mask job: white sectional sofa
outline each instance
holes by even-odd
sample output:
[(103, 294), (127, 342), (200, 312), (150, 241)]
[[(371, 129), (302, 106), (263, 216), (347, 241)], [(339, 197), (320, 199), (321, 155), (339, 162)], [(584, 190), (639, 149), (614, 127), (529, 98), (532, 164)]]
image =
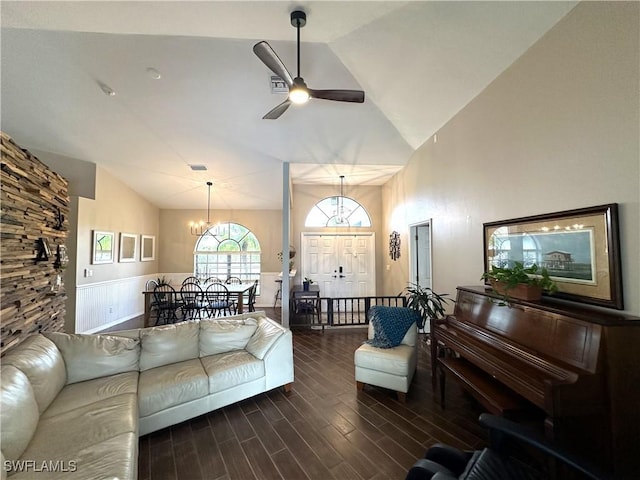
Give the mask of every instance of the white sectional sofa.
[(283, 387), (288, 391), (293, 380), (293, 353), (291, 332), (265, 316), (264, 312), (253, 312), (226, 318), (185, 322), (158, 327), (92, 335), (75, 335), (55, 333), (32, 335), (2, 358), (0, 393), (0, 446), (2, 453), (2, 477), (14, 480), (32, 478), (79, 479), (106, 478), (131, 479), (137, 476), (138, 436), (158, 430), (277, 387)]

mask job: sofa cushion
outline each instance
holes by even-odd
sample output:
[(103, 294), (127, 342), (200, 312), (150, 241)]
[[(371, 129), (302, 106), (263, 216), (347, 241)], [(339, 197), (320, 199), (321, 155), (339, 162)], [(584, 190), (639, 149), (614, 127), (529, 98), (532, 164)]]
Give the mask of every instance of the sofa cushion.
[(214, 319), (200, 321), (200, 329), (199, 348), (201, 357), (238, 350), (244, 350), (250, 338), (256, 330), (258, 323), (256, 319), (250, 318), (238, 320)]
[(45, 412), (41, 414), (41, 418), (46, 418), (83, 407), (112, 397), (124, 394), (137, 394), (139, 372), (127, 372), (106, 377), (99, 378), (76, 383), (65, 386)]
[(68, 467), (73, 462), (76, 467), (75, 472), (62, 472), (67, 474), (51, 476), (47, 473), (45, 478), (75, 478), (79, 479), (98, 478), (135, 478), (136, 471), (131, 469), (136, 466), (138, 425), (137, 398), (136, 394), (122, 394), (54, 416), (41, 419), (33, 439), (23, 454), (23, 458), (33, 460), (38, 464), (49, 461), (58, 460)]
[(140, 374), (138, 391), (139, 399), (139, 414), (141, 418), (171, 407), (204, 397), (208, 394), (208, 378), (199, 359), (192, 359), (182, 362), (176, 363), (153, 369), (146, 370)]
[(26, 375), (16, 367), (3, 365), (0, 369), (0, 442), (4, 456), (8, 461), (17, 460), (22, 454), (34, 435), (39, 419), (39, 412), (34, 392)]
[(65, 362), (67, 374), (67, 384), (74, 383), (101, 377), (138, 370), (139, 348), (139, 340), (100, 334), (70, 334), (55, 332), (43, 334), (55, 343), (62, 353)]
[(245, 383), (264, 377), (265, 373), (264, 362), (246, 351), (236, 351), (203, 357), (201, 360), (209, 379), (209, 393), (214, 393)]
[(198, 340), (199, 334), (199, 323), (187, 321), (174, 324), (144, 329), (140, 331), (141, 348), (140, 361), (140, 370), (143, 371), (155, 368), (161, 366), (198, 358), (199, 350)]
[(253, 335), (246, 344), (246, 350), (257, 358), (262, 360), (269, 349), (285, 331), (285, 329), (279, 325), (264, 318), (258, 318), (258, 327)]
[(110, 335), (129, 338), (138, 339), (140, 338), (140, 333), (142, 329), (137, 328), (139, 329), (132, 329), (115, 331), (109, 332), (109, 336)]
[(28, 337), (20, 344), (8, 352), (2, 359), (3, 365), (12, 365), (19, 369), (26, 374), (33, 389), (40, 414), (46, 409), (64, 386), (67, 380), (65, 364), (61, 352), (54, 343), (43, 335), (37, 334)]
[(83, 446), (95, 444), (124, 433), (130, 432), (137, 434), (138, 417), (137, 406), (137, 396), (133, 394), (122, 394), (79, 407), (59, 414), (40, 419), (36, 432), (23, 456), (30, 459), (51, 459), (66, 458), (70, 452), (74, 452)]
[(137, 478), (138, 436), (134, 432), (121, 434), (97, 443), (87, 444), (78, 444), (74, 442), (67, 451), (63, 458), (57, 457), (55, 461), (50, 458), (41, 455), (37, 458), (28, 458), (40, 464), (51, 462), (60, 466), (57, 472), (50, 471), (40, 473), (35, 477), (33, 471), (28, 471), (9, 476), (10, 480), (76, 480), (99, 479), (132, 479)]
[(393, 348), (381, 349), (365, 343), (356, 350), (354, 356), (354, 362), (356, 366), (400, 376), (407, 376), (415, 366), (412, 362), (412, 358), (415, 348), (407, 345), (399, 345)]

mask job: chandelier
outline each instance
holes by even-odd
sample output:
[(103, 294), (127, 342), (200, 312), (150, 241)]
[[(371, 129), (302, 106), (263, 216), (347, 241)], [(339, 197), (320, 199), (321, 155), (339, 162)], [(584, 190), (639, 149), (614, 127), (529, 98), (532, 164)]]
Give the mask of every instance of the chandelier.
[(340, 175), (340, 195), (335, 197), (335, 205), (334, 216), (336, 225), (348, 225), (348, 217), (351, 213), (348, 207), (344, 206), (344, 197), (343, 193), (344, 181), (344, 175)]
[(208, 234), (213, 235), (217, 235), (217, 225), (213, 225), (210, 220), (210, 216), (211, 188), (213, 184), (210, 180), (206, 184), (208, 188), (207, 218), (206, 224), (204, 221), (194, 222), (193, 221), (189, 223), (191, 234), (195, 236), (202, 236)]

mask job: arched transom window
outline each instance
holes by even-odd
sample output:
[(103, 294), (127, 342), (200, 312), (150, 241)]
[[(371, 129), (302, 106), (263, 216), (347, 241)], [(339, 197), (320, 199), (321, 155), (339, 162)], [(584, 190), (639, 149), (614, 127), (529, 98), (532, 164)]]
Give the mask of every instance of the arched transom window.
[(314, 205), (308, 214), (305, 221), (305, 227), (371, 227), (371, 221), (368, 213), (363, 206), (353, 199), (349, 197), (341, 196), (334, 196), (325, 198)]
[(261, 251), (258, 239), (250, 230), (242, 225), (228, 222), (216, 225), (208, 229), (196, 242), (194, 254), (194, 275), (203, 279), (214, 277), (223, 281), (230, 277), (238, 277), (244, 282), (251, 282), (260, 278), (260, 261)]

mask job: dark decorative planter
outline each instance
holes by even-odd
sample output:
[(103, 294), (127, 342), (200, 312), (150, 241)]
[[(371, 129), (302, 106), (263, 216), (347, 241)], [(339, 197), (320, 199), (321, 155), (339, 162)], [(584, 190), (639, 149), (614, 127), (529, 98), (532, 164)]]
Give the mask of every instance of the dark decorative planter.
[(492, 281), (491, 286), (495, 292), (503, 296), (528, 301), (539, 301), (542, 296), (542, 291), (541, 287), (527, 284), (519, 284), (512, 288), (506, 289), (506, 283)]
[(303, 291), (309, 291), (309, 287), (310, 283), (306, 281), (303, 281)]

